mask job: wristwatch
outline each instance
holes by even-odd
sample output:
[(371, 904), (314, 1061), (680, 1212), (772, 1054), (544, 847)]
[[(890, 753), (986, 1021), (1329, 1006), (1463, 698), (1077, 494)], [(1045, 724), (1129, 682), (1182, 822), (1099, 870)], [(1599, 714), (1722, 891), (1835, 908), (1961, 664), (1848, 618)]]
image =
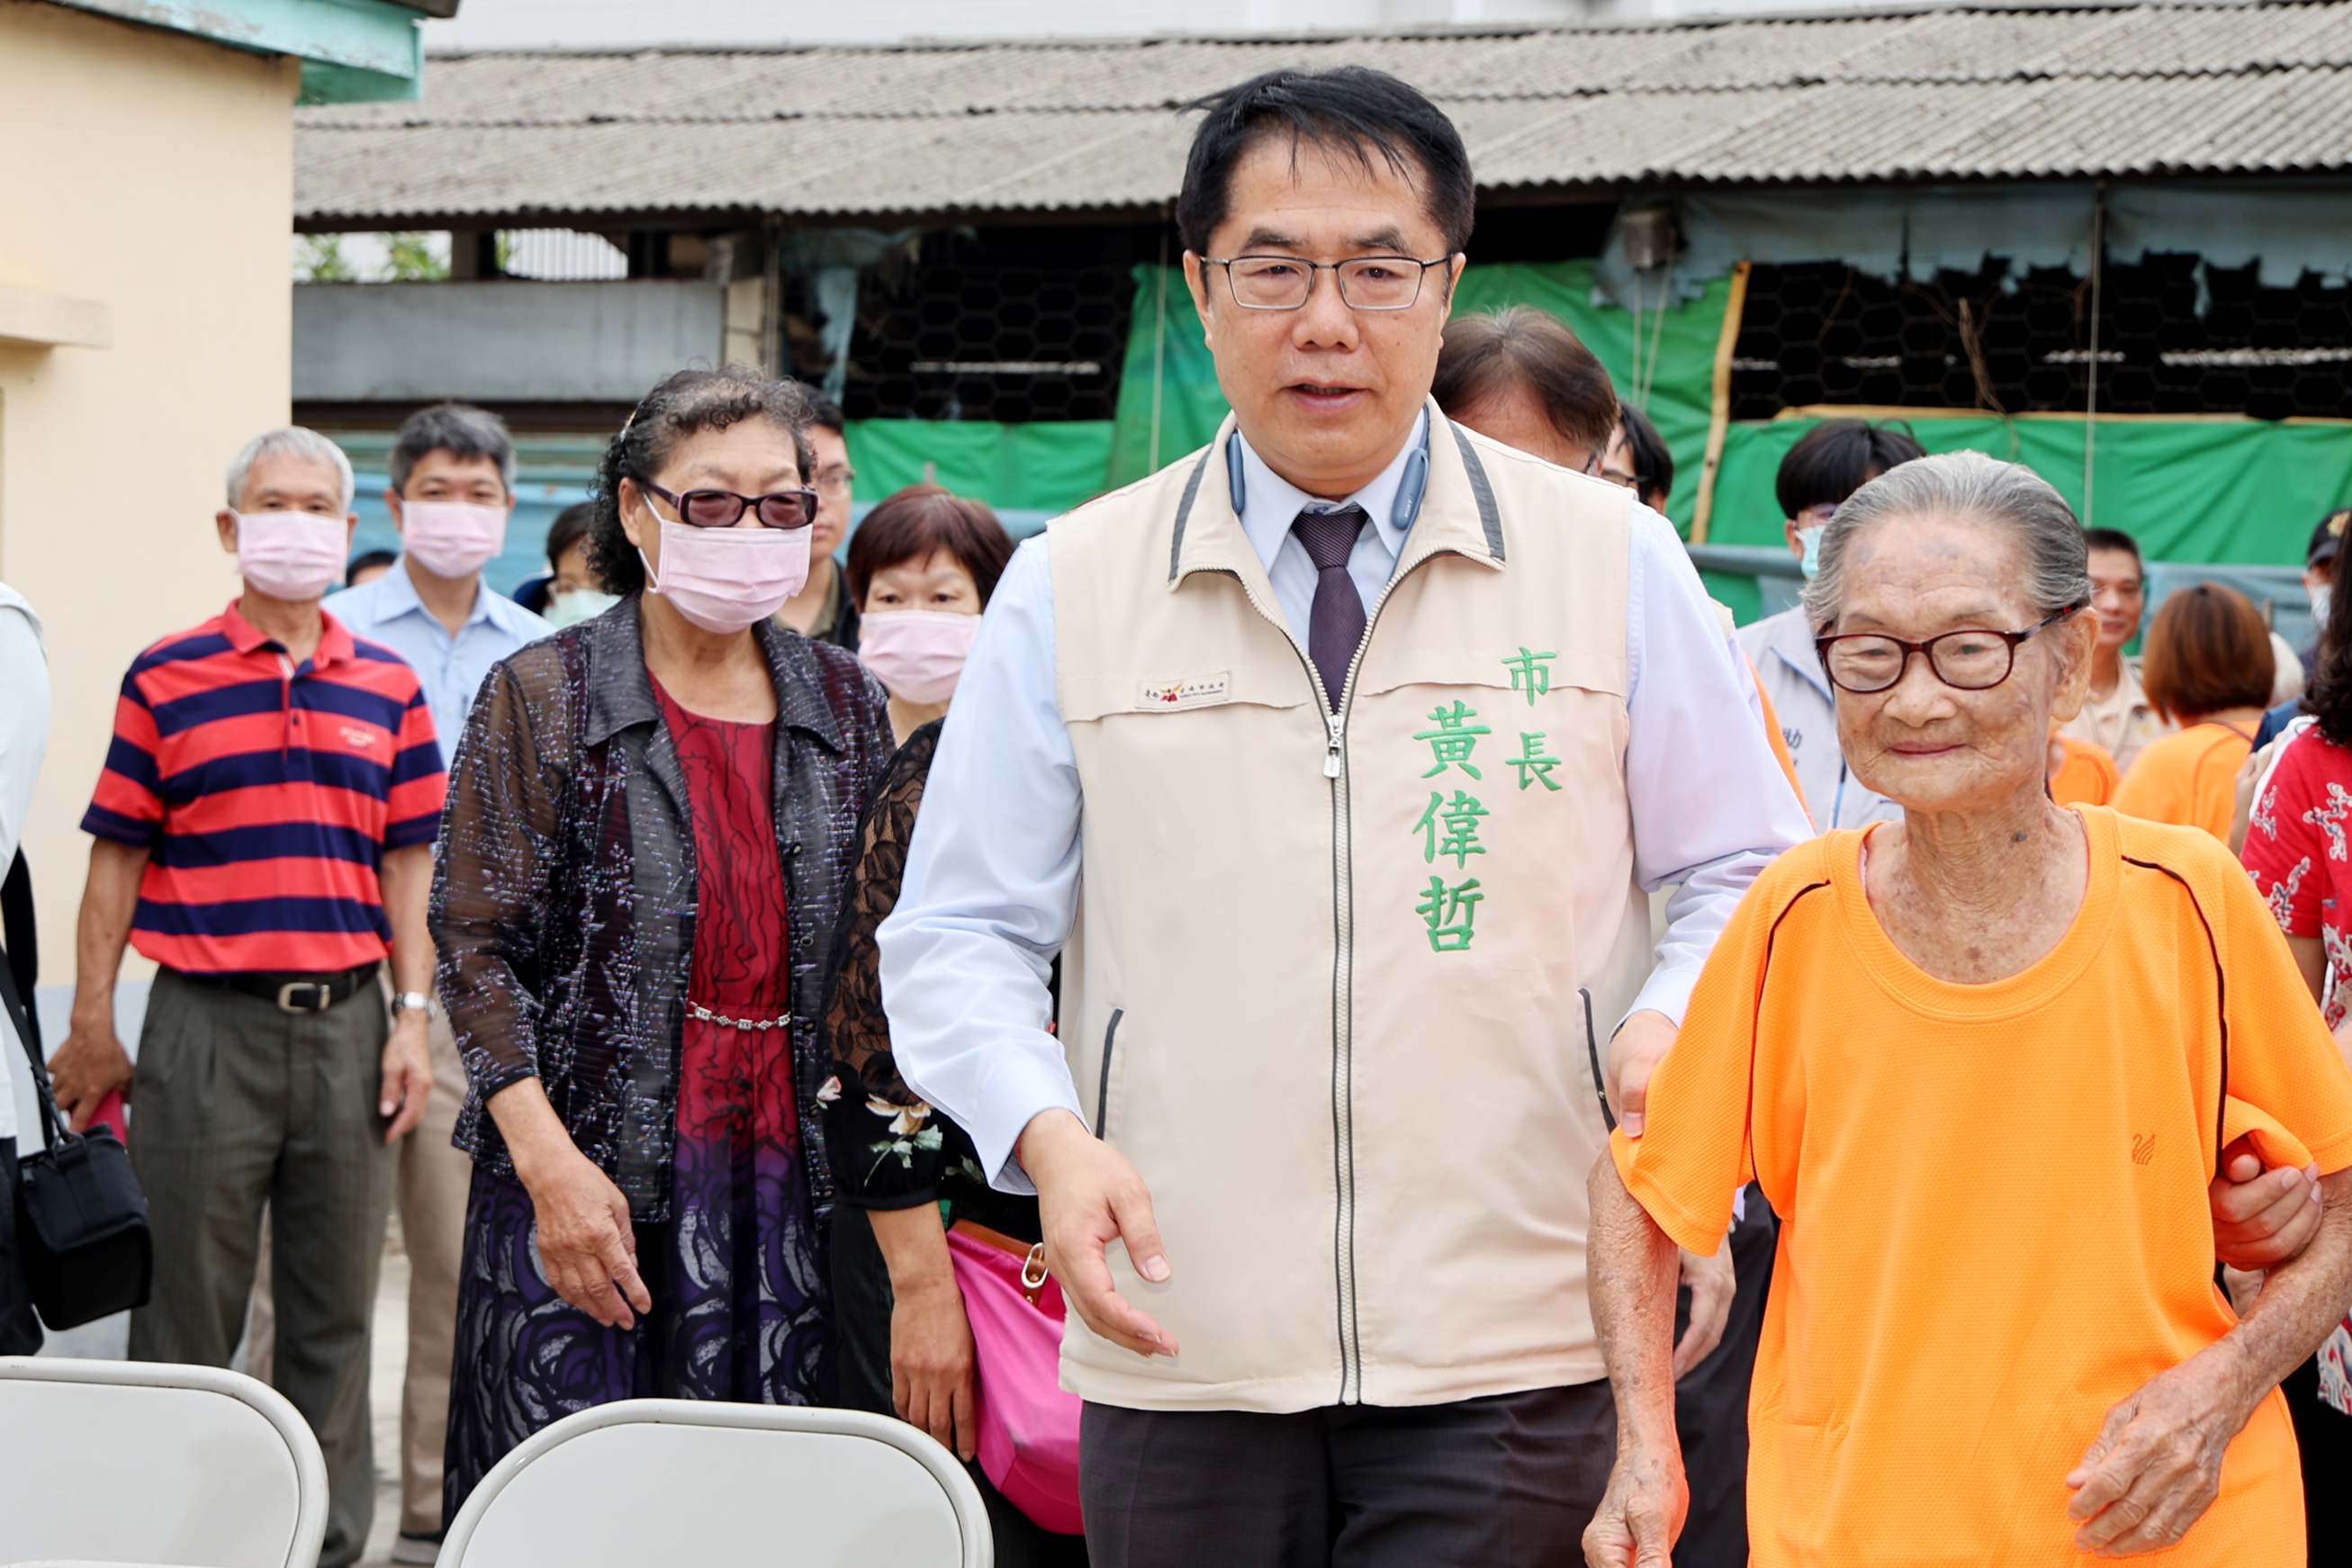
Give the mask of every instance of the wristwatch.
[(424, 993), (408, 992), (395, 994), (391, 1000), (390, 1011), (395, 1017), (404, 1011), (414, 1010), (425, 1014), (429, 1017), (431, 1013), (430, 996)]

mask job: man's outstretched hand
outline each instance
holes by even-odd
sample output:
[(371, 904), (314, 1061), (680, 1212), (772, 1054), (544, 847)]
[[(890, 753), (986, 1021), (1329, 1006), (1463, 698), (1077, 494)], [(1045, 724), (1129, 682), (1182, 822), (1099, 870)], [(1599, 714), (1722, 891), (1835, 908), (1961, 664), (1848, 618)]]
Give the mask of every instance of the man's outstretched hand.
[(1042, 1111), (1024, 1130), (1018, 1143), (1019, 1159), (1038, 1190), (1046, 1264), (1087, 1327), (1099, 1336), (1145, 1356), (1178, 1353), (1176, 1339), (1118, 1294), (1107, 1260), (1107, 1246), (1114, 1237), (1123, 1240), (1138, 1274), (1155, 1284), (1169, 1279), (1171, 1270), (1157, 1229), (1149, 1191), (1140, 1176), (1125, 1158), (1088, 1132), (1083, 1122), (1066, 1110)]

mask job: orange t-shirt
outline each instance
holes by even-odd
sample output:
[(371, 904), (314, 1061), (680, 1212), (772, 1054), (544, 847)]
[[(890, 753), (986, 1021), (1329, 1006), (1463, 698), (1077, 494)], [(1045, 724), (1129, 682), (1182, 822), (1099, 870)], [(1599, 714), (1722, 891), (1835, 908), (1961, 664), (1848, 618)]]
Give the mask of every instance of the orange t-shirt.
[[(2352, 1165), (2352, 1080), (2268, 911), (2224, 847), (2204, 835), (2088, 807), (2089, 884), (2076, 921), (2054, 950), (2017, 976), (1981, 986), (1939, 982), (1908, 961), (1884, 932), (1859, 882), (1860, 832), (1836, 831), (1785, 852), (1747, 895), (1705, 970), (1677, 1041), (1649, 1089), (1646, 1136), (1611, 1144), (1627, 1187), (1683, 1247), (1709, 1253), (1723, 1240), (1736, 1190), (1754, 1174), (1783, 1225), (1750, 1396), (1749, 1532), (1755, 1565), (2076, 1564), (2065, 1484), (2115, 1403), (2228, 1333), (2236, 1319), (2216, 1289), (2208, 1196), (2222, 1110), (2224, 1018), (2229, 1096), (2284, 1126), (2327, 1173)], [(2227, 1451), (2218, 1501), (2163, 1560), (2168, 1568), (2301, 1568), (2305, 1552), (2298, 1453), (2286, 1405), (2273, 1390)]]
[(2209, 720), (2157, 740), (2142, 749), (2111, 803), (2120, 812), (2149, 821), (2200, 827), (2226, 844), (2234, 815), (2236, 774), (2252, 751), (2251, 734)]
[(2048, 781), (2052, 798), (2059, 805), (2104, 805), (2114, 803), (2121, 776), (2111, 754), (2100, 744), (2061, 733), (2054, 737), (2065, 753), (2063, 762)]

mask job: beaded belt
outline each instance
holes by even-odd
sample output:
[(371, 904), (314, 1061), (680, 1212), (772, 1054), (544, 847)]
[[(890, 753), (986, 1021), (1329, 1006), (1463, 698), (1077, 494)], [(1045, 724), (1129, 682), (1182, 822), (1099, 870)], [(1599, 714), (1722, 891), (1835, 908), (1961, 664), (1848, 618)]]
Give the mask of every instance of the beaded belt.
[(771, 1019), (749, 1019), (733, 1017), (715, 1012), (689, 999), (687, 1005), (688, 1017), (742, 1031), (758, 1030), (764, 1031), (773, 1028), (789, 1026), (793, 1020), (791, 1014)]

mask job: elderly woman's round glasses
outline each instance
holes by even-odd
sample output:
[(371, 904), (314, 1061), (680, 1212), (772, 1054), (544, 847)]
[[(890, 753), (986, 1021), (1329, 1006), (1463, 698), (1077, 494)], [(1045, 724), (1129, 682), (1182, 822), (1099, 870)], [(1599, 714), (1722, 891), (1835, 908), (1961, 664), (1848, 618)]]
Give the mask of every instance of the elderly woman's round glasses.
[(1286, 310), (1304, 307), (1311, 294), (1316, 272), (1333, 270), (1343, 302), (1358, 310), (1402, 310), (1416, 303), (1427, 268), (1450, 263), (1450, 257), (1425, 261), (1393, 255), (1356, 258), (1333, 264), (1314, 263), (1298, 258), (1272, 255), (1244, 256), (1223, 260), (1202, 258), (1203, 266), (1224, 268), (1235, 303), (1247, 310)]
[(1926, 657), (1931, 672), (1947, 686), (1964, 690), (1983, 690), (2000, 685), (2012, 672), (2016, 648), (2041, 631), (2083, 608), (2079, 603), (2060, 609), (2026, 630), (2011, 632), (1972, 628), (1952, 631), (1917, 643), (1876, 634), (1845, 634), (1816, 637), (1816, 647), (1831, 682), (1841, 689), (1858, 695), (1876, 694), (1899, 684), (1914, 654)]
[(677, 511), (681, 521), (697, 528), (734, 528), (747, 510), (756, 509), (760, 524), (770, 529), (790, 530), (812, 525), (818, 510), (818, 494), (813, 489), (795, 489), (752, 497), (719, 489), (698, 489), (677, 494), (642, 479), (636, 481), (643, 489), (667, 501)]

